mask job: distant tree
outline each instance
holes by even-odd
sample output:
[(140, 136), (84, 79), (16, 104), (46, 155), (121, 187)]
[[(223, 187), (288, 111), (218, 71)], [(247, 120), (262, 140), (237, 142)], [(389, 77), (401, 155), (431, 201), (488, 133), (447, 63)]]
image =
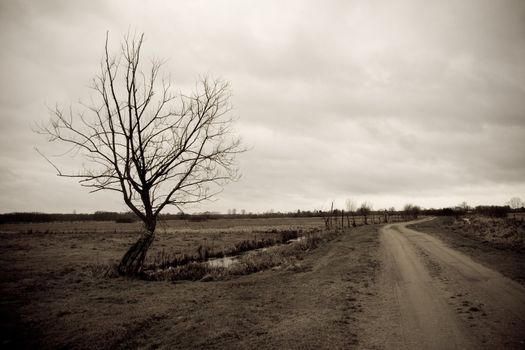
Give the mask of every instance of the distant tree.
[(104, 55), (100, 67), (100, 74), (94, 78), (92, 86), (97, 97), (77, 115), (70, 108), (67, 113), (57, 106), (53, 111), (50, 123), (37, 131), (48, 136), (50, 142), (58, 142), (71, 146), (72, 155), (81, 155), (91, 164), (79, 173), (65, 173), (51, 162), (60, 176), (77, 178), (82, 186), (91, 188), (93, 192), (104, 190), (120, 192), (126, 204), (144, 224), (144, 231), (139, 238), (124, 255), (119, 265), (119, 271), (123, 274), (136, 274), (141, 271), (148, 250), (154, 240), (158, 217), (166, 206), (174, 206), (181, 211), (184, 206), (213, 198), (226, 183), (239, 177), (235, 157), (242, 150), (240, 141), (232, 132), (233, 119), (229, 116), (231, 95), (228, 83), (220, 80), (200, 79), (194, 92), (188, 95), (175, 93), (171, 81), (165, 77), (159, 77), (162, 61), (152, 60), (150, 66), (144, 69), (141, 57), (144, 35), (137, 37), (127, 36), (122, 42), (120, 54), (111, 56), (108, 49), (108, 35), (106, 35)]
[(464, 202), (460, 203), (458, 207), (465, 212), (467, 212), (472, 209), (471, 208), (468, 204), (467, 202), (463, 201)]
[(388, 217), (392, 216), (395, 221), (395, 215), (396, 211), (395, 207), (391, 206), (393, 207), (390, 207), (387, 211), (387, 217)]
[(414, 218), (417, 219), (421, 211), (421, 207), (417, 205), (414, 205), (412, 209), (412, 213)]
[(358, 214), (363, 216), (365, 225), (368, 225), (368, 217), (370, 214), (372, 210), (372, 204), (368, 202), (364, 201), (366, 202), (363, 202), (357, 211)]
[(507, 204), (511, 207), (510, 208), (514, 210), (522, 208), (524, 206), (524, 202), (518, 197), (512, 197)]
[(350, 199), (346, 199), (345, 204), (346, 211), (352, 216), (352, 224), (355, 228), (356, 224), (355, 217), (357, 205), (356, 205), (355, 201), (349, 198)]
[(421, 208), (419, 206), (411, 204), (406, 204), (403, 210), (406, 218), (410, 218), (417, 219), (420, 212), (421, 212)]
[(351, 199), (346, 199), (345, 203), (345, 207), (347, 212), (355, 212), (356, 208), (356, 202)]

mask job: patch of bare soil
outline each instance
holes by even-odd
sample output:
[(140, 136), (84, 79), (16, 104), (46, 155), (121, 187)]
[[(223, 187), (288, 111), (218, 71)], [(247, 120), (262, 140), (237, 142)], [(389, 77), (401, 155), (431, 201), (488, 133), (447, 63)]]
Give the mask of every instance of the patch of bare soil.
[(438, 217), (433, 220), (421, 222), (408, 227), (431, 235), (443, 241), (453, 248), (459, 250), (478, 262), (489, 267), (518, 282), (525, 286), (525, 250), (522, 245), (525, 238), (525, 226), (520, 220), (508, 219), (469, 218), (469, 220), (457, 219), (450, 217)]
[(350, 230), (315, 249), (304, 253), (300, 259), (265, 271), (221, 281), (201, 282), (157, 282), (103, 277), (92, 262), (93, 247), (100, 249), (106, 245), (110, 253), (104, 253), (103, 258), (113, 257), (124, 242), (107, 240), (92, 243), (93, 235), (76, 236), (74, 243), (68, 241), (67, 234), (42, 236), (37, 246), (32, 235), (19, 236), (3, 235), (1, 258), (2, 265), (11, 267), (10, 272), (0, 276), (1, 343), (3, 348), (166, 348), (173, 349), (202, 348), (207, 349), (230, 348), (325, 348), (333, 349), (354, 347), (357, 342), (357, 322), (362, 309), (362, 300), (366, 295), (378, 268), (378, 226), (369, 225)]

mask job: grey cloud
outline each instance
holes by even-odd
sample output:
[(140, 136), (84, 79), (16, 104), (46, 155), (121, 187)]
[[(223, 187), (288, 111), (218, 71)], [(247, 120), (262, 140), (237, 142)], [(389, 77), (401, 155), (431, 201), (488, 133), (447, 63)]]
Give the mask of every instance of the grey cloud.
[[(0, 97), (1, 147), (2, 170), (0, 209), (5, 211), (29, 209), (38, 195), (39, 210), (66, 211), (73, 205), (77, 210), (115, 209), (120, 198), (102, 195), (90, 196), (73, 183), (53, 176), (53, 170), (32, 150), (33, 145), (46, 148), (45, 141), (30, 131), (32, 123), (48, 119), (46, 104), (66, 103), (89, 98), (88, 82), (97, 72), (106, 30), (110, 30), (110, 47), (118, 51), (118, 41), (129, 29), (146, 32), (145, 55), (168, 58), (165, 67), (180, 89), (191, 88), (196, 75), (209, 73), (232, 81), (234, 114), (240, 117), (237, 129), (252, 150), (241, 156), (242, 180), (227, 187), (217, 202), (191, 208), (217, 210), (235, 207), (251, 210), (317, 208), (335, 198), (341, 203), (348, 196), (376, 201), (378, 206), (400, 205), (404, 202), (418, 200), (426, 206), (455, 204), (455, 200), (501, 203), (507, 197), (525, 195), (525, 158), (523, 154), (525, 130), (525, 4), (520, 1), (461, 1), (422, 2), (407, 0), (393, 2), (377, 1), (296, 1), (247, 3), (243, 1), (166, 3), (161, 6), (140, 1), (90, 2), (50, 1), (2, 2), (0, 10), (1, 72), (10, 83), (2, 86)], [(66, 185), (68, 195), (55, 199), (49, 194)], [(77, 163), (65, 158), (62, 163), (73, 168)]]

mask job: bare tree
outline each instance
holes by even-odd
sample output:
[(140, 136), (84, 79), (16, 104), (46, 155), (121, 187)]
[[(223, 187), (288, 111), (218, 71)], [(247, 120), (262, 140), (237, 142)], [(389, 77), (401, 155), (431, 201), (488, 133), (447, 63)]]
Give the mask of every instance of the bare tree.
[(372, 204), (371, 203), (364, 201), (356, 212), (364, 217), (364, 224), (367, 225), (368, 225), (368, 217), (370, 214), (372, 210)]
[(111, 56), (108, 49), (108, 34), (106, 38), (104, 55), (100, 67), (100, 74), (93, 79), (92, 86), (96, 96), (89, 104), (83, 104), (84, 110), (75, 114), (71, 108), (66, 112), (57, 107), (53, 110), (50, 123), (39, 128), (38, 132), (48, 136), (50, 142), (60, 142), (71, 146), (70, 151), (84, 157), (90, 165), (77, 173), (65, 173), (51, 162), (60, 176), (78, 178), (81, 185), (90, 188), (92, 192), (107, 190), (121, 193), (125, 203), (144, 224), (144, 231), (139, 238), (124, 255), (119, 265), (119, 272), (123, 274), (138, 274), (142, 269), (146, 254), (154, 239), (159, 214), (168, 206), (174, 206), (180, 210), (186, 205), (199, 202), (213, 198), (227, 182), (238, 178), (238, 167), (234, 157), (243, 150), (239, 139), (232, 132), (233, 120), (228, 113), (231, 109), (229, 84), (221, 80), (212, 80), (206, 77), (200, 79), (194, 92), (188, 95), (173, 92), (173, 86), (168, 78), (160, 76), (161, 61), (153, 60), (144, 70), (141, 55), (144, 38), (143, 34), (137, 37), (125, 36), (119, 54)]
[(390, 217), (390, 215), (395, 222), (396, 214), (395, 216), (396, 211), (395, 207), (391, 207), (388, 209), (388, 213), (387, 216)]
[(346, 199), (345, 205), (346, 207), (347, 212), (351, 214), (352, 216), (352, 224), (355, 228), (356, 225), (355, 216), (356, 209), (357, 207), (355, 201), (354, 201), (351, 199)]
[(415, 205), (409, 203), (405, 205), (403, 210), (404, 212), (405, 218), (408, 218), (417, 219), (421, 210), (421, 209), (419, 206)]
[(465, 212), (467, 212), (472, 209), (471, 208), (466, 201), (464, 201), (458, 205), (459, 208)]
[(523, 207), (524, 206), (524, 202), (518, 197), (512, 197), (507, 204), (509, 205), (511, 209), (519, 209)]

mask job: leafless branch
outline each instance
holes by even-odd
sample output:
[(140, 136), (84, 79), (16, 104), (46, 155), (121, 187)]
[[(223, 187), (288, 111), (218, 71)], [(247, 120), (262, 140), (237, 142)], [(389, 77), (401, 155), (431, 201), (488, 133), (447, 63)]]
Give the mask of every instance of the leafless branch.
[(74, 113), (72, 109), (65, 111), (57, 106), (53, 109), (50, 123), (40, 128), (37, 132), (47, 135), (50, 141), (71, 145), (70, 151), (80, 154), (92, 165), (92, 169), (84, 169), (78, 174), (69, 174), (63, 171), (46, 156), (37, 150), (55, 169), (59, 176), (79, 178), (82, 186), (88, 187), (94, 192), (105, 190), (117, 191), (121, 193), (125, 202), (144, 222), (153, 221), (166, 206), (172, 205), (180, 209), (185, 205), (211, 199), (220, 192), (223, 184), (238, 178), (236, 155), (244, 150), (239, 139), (232, 133), (233, 118), (229, 117), (231, 96), (229, 84), (223, 80), (200, 77), (196, 90), (189, 94), (176, 93), (170, 79), (159, 78), (163, 62), (159, 60), (152, 60), (147, 68), (140, 57), (145, 36), (125, 36), (119, 55), (112, 56), (109, 51), (109, 36), (107, 34), (99, 74), (92, 81), (92, 88), (95, 94), (88, 104), (81, 104), (82, 112)]

